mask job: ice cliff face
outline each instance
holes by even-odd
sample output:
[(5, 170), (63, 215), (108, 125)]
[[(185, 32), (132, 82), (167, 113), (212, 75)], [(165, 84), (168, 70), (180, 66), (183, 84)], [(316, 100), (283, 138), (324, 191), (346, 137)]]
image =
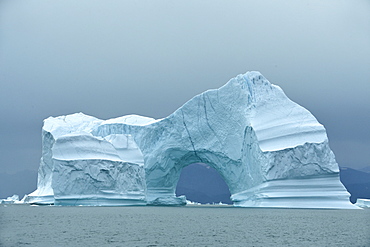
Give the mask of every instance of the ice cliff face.
[(40, 202), (49, 202), (55, 199), (56, 204), (108, 205), (151, 204), (155, 205), (166, 204), (176, 205), (185, 203), (185, 197), (175, 198), (175, 190), (182, 168), (190, 164), (199, 162), (207, 164), (217, 169), (228, 185), (235, 206), (250, 207), (348, 208), (355, 208), (348, 200), (349, 195), (339, 180), (339, 170), (333, 154), (329, 147), (325, 129), (310, 112), (288, 99), (279, 87), (271, 84), (259, 72), (249, 72), (230, 80), (227, 84), (216, 90), (210, 90), (196, 96), (168, 117), (159, 120), (133, 115), (103, 121), (81, 114), (46, 119), (43, 130), (43, 156), (40, 164), (38, 190), (29, 195), (29, 201)]
[(25, 201), (31, 203), (65, 205), (142, 205), (146, 204), (145, 197), (145, 177), (143, 156), (130, 134), (116, 134), (108, 135), (103, 138), (91, 135), (92, 129), (105, 122), (95, 118), (79, 113), (55, 118), (50, 117), (44, 121), (43, 134), (43, 151), (38, 176), (38, 187), (36, 191), (27, 196)]

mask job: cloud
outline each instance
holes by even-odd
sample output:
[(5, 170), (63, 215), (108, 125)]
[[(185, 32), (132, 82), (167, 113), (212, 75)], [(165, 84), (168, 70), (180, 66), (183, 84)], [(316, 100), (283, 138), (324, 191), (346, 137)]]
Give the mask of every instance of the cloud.
[[(342, 136), (361, 138), (367, 130), (359, 128), (351, 130), (352, 126), (362, 126), (359, 122), (353, 123), (349, 120), (370, 122), (368, 117), (360, 117), (370, 110), (370, 73), (368, 69), (370, 64), (370, 7), (367, 1), (345, 2), (332, 1), (316, 2), (306, 0), (302, 1), (185, 1), (43, 1), (31, 0), (22, 2), (14, 1), (0, 1), (0, 85), (0, 114), (9, 126), (22, 124), (22, 131), (11, 128), (7, 130), (14, 139), (13, 154), (21, 151), (16, 148), (22, 145), (22, 137), (29, 131), (39, 136), (43, 118), (82, 111), (103, 119), (134, 113), (159, 118), (169, 115), (193, 96), (208, 89), (220, 87), (232, 77), (248, 70), (260, 70), (271, 82), (280, 85), (289, 97), (310, 110), (321, 122), (330, 127), (329, 132), (337, 135), (336, 126), (345, 126), (346, 134)], [(14, 157), (7, 154), (2, 157), (1, 163), (5, 170), (25, 169), (24, 161), (14, 161), (12, 166), (7, 165)], [(1, 139), (1, 146), (8, 146), (7, 139)], [(33, 169), (37, 169), (38, 164), (32, 164)]]

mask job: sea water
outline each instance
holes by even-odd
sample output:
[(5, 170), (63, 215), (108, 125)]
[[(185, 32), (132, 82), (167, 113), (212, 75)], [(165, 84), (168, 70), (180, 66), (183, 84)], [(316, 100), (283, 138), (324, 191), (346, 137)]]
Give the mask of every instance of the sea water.
[(0, 246), (129, 246), (275, 246), (370, 246), (370, 210), (330, 210), (286, 209), (238, 208), (224, 206), (151, 207), (68, 207), (48, 206), (0, 205)]

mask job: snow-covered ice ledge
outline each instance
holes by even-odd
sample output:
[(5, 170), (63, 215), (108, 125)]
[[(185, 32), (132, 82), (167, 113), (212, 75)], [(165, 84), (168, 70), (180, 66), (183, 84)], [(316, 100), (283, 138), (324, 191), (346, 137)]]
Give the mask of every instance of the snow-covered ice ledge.
[(271, 84), (258, 72), (247, 72), (232, 79), (221, 88), (207, 91), (194, 97), (168, 117), (156, 120), (152, 118), (130, 115), (104, 121), (81, 113), (45, 119), (42, 131), (42, 156), (38, 176), (38, 189), (25, 198), (26, 202), (38, 204), (79, 205), (186, 205), (186, 197), (175, 198), (175, 190), (182, 169), (187, 165), (198, 162), (206, 163), (216, 169), (228, 184), (235, 206), (248, 207), (330, 208), (358, 208), (350, 203), (348, 193), (339, 180), (339, 169), (329, 145), (325, 129), (308, 110), (291, 101), (278, 86)]

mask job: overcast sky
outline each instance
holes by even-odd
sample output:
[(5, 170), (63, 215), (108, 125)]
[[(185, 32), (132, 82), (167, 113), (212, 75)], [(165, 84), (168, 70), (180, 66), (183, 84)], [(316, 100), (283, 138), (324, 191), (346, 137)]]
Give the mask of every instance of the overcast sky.
[(41, 154), (41, 130), (44, 118), (80, 112), (106, 119), (134, 113), (161, 119), (170, 114), (192, 97), (208, 89), (220, 87), (233, 77), (251, 70), (258, 70), (271, 82), (280, 86), (291, 99), (310, 110), (327, 129), (330, 144), (340, 165), (356, 168), (370, 166), (370, 0), (350, 0), (216, 1), (181, 1), (63, 0), (58, 1), (14, 0), (0, 0), (0, 165), (2, 172), (12, 173), (27, 169), (37, 171)]

